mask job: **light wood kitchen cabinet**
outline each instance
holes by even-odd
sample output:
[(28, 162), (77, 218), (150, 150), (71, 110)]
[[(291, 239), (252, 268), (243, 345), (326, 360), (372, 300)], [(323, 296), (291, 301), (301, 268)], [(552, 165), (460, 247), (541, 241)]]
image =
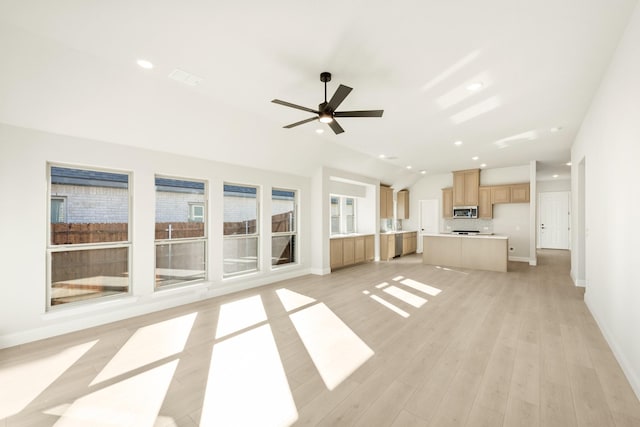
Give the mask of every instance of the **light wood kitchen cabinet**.
[(408, 254), (415, 253), (417, 249), (417, 232), (408, 232), (403, 234), (403, 246), (402, 255), (406, 255)]
[(380, 185), (380, 218), (393, 218), (393, 192), (392, 188), (386, 186)]
[(367, 261), (374, 261), (374, 247), (375, 241), (373, 235), (365, 235), (352, 237), (334, 238), (330, 239), (330, 268), (333, 270), (338, 268), (345, 267)]
[(409, 190), (402, 190), (397, 193), (397, 219), (409, 219), (410, 213), (409, 194)]
[(493, 204), (502, 203), (511, 203), (511, 185), (504, 185), (502, 186), (491, 186), (491, 201)]
[(355, 260), (355, 251), (354, 253), (355, 245), (355, 238), (344, 238), (343, 241), (343, 265), (346, 266), (354, 264)]
[(530, 192), (529, 183), (522, 184), (515, 184), (511, 185), (511, 203), (528, 203), (530, 200)]
[(390, 259), (394, 258), (395, 254), (395, 234), (380, 234), (380, 259), (388, 261)]
[(343, 240), (345, 239), (341, 239), (336, 238), (330, 240), (330, 268), (333, 269), (338, 268), (343, 266)]
[(444, 219), (449, 219), (453, 217), (453, 188), (443, 188), (442, 191), (442, 215)]
[(492, 208), (491, 187), (479, 187), (479, 197), (478, 214), (478, 218), (483, 219), (490, 219), (493, 217)]
[(372, 261), (374, 260), (375, 248), (375, 239), (373, 235), (369, 235), (364, 237), (365, 251), (365, 260), (368, 261)]
[(470, 169), (472, 170), (453, 171), (453, 180), (454, 184), (453, 189), (453, 206), (478, 206), (479, 189), (480, 179), (480, 169)]
[(365, 240), (364, 236), (354, 237), (354, 263), (358, 263), (366, 261), (365, 260)]

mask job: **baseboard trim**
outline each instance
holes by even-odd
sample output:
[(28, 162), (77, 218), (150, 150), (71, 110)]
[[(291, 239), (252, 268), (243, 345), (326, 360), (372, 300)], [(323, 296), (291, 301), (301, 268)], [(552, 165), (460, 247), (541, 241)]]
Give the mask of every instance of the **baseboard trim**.
[(509, 256), (508, 259), (509, 261), (518, 262), (528, 262), (531, 260), (527, 257), (521, 257), (513, 256)]
[(593, 307), (589, 297), (590, 293), (585, 293), (584, 302), (595, 321), (598, 326), (618, 363), (630, 384), (638, 400), (640, 400), (640, 379), (634, 371), (615, 340), (613, 336), (601, 320)]

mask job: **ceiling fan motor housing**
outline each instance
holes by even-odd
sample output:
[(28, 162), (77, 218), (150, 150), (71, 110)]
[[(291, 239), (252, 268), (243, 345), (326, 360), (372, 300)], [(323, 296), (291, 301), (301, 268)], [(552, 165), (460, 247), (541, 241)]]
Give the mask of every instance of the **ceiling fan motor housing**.
[(320, 80), (325, 83), (331, 81), (331, 73), (327, 72), (322, 72), (320, 75)]

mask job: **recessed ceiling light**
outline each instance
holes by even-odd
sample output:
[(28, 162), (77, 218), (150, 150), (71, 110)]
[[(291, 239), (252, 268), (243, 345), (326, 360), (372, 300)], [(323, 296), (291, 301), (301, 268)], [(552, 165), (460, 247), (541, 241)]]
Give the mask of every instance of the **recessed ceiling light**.
[(483, 86), (484, 86), (482, 82), (474, 82), (466, 86), (467, 90), (472, 91), (477, 91), (483, 88)]
[(484, 168), (488, 165), (486, 163), (482, 163), (480, 166), (482, 168)]
[(474, 156), (473, 158), (472, 156), (472, 160), (476, 161), (480, 158), (478, 156)]
[(315, 132), (319, 134), (321, 134), (325, 131), (322, 129), (316, 129)]
[(407, 169), (412, 169), (412, 166), (411, 165), (407, 165), (406, 168)]
[(463, 142), (459, 140), (457, 141), (456, 142), (455, 140), (454, 145), (459, 146), (463, 144)]
[(572, 162), (568, 162), (564, 164), (567, 166), (572, 166)]
[(428, 172), (425, 170), (421, 170), (420, 173), (424, 175), (425, 174)]
[(154, 67), (152, 63), (150, 61), (143, 59), (138, 59), (136, 62), (139, 66), (145, 69), (151, 69)]
[(382, 159), (386, 158), (385, 154), (381, 154), (378, 156), (381, 160)]
[(562, 127), (557, 126), (559, 127), (554, 127), (550, 128), (550, 132), (554, 133), (558, 132), (562, 130)]
[(560, 176), (558, 174), (554, 174), (553, 177), (553, 178), (557, 178)]

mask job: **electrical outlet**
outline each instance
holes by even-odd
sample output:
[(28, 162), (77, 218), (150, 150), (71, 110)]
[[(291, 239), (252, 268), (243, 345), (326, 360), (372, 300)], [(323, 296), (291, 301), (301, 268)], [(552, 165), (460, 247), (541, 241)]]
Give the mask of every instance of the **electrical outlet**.
[(485, 226), (483, 228), (484, 231), (488, 231), (489, 229), (489, 227)]

